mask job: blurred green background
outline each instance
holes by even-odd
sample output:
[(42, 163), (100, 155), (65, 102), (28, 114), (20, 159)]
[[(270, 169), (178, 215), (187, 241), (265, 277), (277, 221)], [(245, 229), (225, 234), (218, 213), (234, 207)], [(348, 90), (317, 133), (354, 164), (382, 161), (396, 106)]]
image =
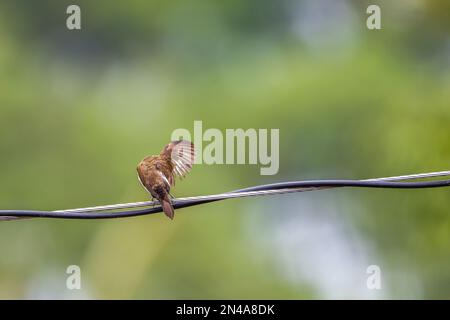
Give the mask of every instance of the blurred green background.
[[(196, 165), (187, 179), (177, 185), (172, 192), (176, 197), (216, 193), (257, 184), (288, 180), (319, 178), (366, 178), (450, 169), (450, 2), (434, 0), (396, 1), (293, 0), (169, 1), (50, 1), (0, 0), (0, 208), (50, 210), (147, 200), (148, 196), (136, 179), (135, 165), (146, 155), (157, 153), (167, 143), (174, 128), (192, 129), (194, 120), (202, 120), (205, 128), (280, 128), (280, 172), (274, 176), (261, 176), (256, 165)], [(173, 223), (161, 214), (117, 220), (89, 221), (38, 219), (0, 223), (0, 298), (111, 298), (115, 299), (234, 298), (306, 299), (311, 298), (450, 298), (450, 190), (372, 190), (342, 189), (284, 196), (231, 200), (179, 210)], [(66, 27), (66, 8), (70, 3), (81, 6), (82, 31), (69, 31)], [(367, 5), (379, 4), (382, 11), (382, 30), (370, 31), (366, 28)], [(82, 290), (66, 290), (66, 267), (73, 264), (81, 266)], [(379, 265), (382, 273), (382, 290), (369, 290), (366, 286), (368, 265)]]

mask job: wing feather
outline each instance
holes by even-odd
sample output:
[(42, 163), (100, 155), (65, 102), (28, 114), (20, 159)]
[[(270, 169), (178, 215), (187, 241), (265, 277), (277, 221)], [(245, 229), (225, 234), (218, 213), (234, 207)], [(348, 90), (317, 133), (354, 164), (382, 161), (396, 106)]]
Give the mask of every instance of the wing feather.
[(183, 140), (178, 140), (170, 143), (165, 147), (161, 153), (166, 153), (164, 154), (169, 155), (173, 166), (173, 173), (180, 178), (184, 178), (191, 170), (195, 160), (195, 148), (193, 143), (189, 141)]

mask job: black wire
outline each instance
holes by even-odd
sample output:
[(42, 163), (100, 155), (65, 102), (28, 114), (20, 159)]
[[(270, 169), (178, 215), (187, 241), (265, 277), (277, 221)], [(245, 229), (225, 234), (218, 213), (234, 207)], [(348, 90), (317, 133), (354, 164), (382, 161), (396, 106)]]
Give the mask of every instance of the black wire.
[[(311, 180), (309, 181), (297, 181), (277, 183), (255, 186), (228, 192), (231, 193), (242, 193), (255, 191), (274, 190), (287, 190), (299, 188), (318, 188), (353, 187), (376, 188), (405, 189), (437, 188), (450, 186), (450, 180), (444, 180), (421, 182), (399, 182), (377, 181), (345, 180)], [(38, 217), (53, 218), (76, 219), (97, 219), (120, 218), (145, 215), (157, 213), (162, 211), (161, 207), (158, 207), (135, 210), (131, 210), (111, 212), (89, 213), (77, 212), (62, 212), (44, 211), (22, 210), (0, 210), (0, 217), (10, 216), (15, 217)], [(222, 197), (214, 199), (173, 200), (173, 208), (178, 209), (228, 199), (225, 193)]]
[[(450, 180), (435, 181), (429, 182), (392, 182), (370, 181), (348, 180), (317, 180), (313, 181), (299, 181), (269, 184), (241, 189), (230, 192), (231, 193), (240, 193), (254, 191), (273, 190), (277, 190), (299, 188), (313, 188), (336, 187), (357, 187), (380, 188), (399, 188), (403, 189), (422, 188), (432, 188), (450, 186)], [(159, 207), (136, 210), (119, 211), (110, 213), (85, 213), (79, 212), (75, 213), (65, 212), (40, 211), (22, 210), (0, 210), (0, 216), (31, 217), (65, 218), (68, 219), (95, 219), (118, 218), (136, 216), (157, 213), (163, 210)], [(178, 209), (227, 199), (226, 193), (223, 197), (215, 199), (194, 200), (174, 200), (174, 208)]]

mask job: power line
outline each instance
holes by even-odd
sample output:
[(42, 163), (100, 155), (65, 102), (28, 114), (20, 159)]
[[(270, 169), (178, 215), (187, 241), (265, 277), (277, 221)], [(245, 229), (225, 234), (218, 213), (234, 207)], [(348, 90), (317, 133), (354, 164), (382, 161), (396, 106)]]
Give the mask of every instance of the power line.
[[(317, 180), (285, 182), (262, 185), (241, 189), (221, 194), (201, 196), (173, 199), (173, 208), (178, 209), (227, 199), (257, 196), (261, 196), (301, 192), (343, 187), (349, 187), (411, 189), (434, 188), (450, 186), (450, 179), (418, 182), (412, 182), (412, 180), (450, 176), (450, 171), (435, 172), (361, 180)], [(52, 211), (12, 210), (0, 210), (0, 220), (14, 220), (14, 219), (35, 217), (75, 219), (97, 219), (120, 218), (151, 214), (163, 211), (156, 200), (155, 201), (141, 202), (118, 204), (75, 209)], [(136, 208), (142, 208), (144, 209), (132, 210)]]

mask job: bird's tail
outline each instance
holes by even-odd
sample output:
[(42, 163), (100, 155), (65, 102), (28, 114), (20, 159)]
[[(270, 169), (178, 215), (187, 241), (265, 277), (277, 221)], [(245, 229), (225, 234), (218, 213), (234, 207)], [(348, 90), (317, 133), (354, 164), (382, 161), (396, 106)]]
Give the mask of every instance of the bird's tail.
[(174, 216), (174, 209), (172, 205), (171, 201), (168, 194), (165, 194), (163, 199), (161, 200), (160, 201), (162, 208), (167, 217), (168, 217), (173, 220)]

